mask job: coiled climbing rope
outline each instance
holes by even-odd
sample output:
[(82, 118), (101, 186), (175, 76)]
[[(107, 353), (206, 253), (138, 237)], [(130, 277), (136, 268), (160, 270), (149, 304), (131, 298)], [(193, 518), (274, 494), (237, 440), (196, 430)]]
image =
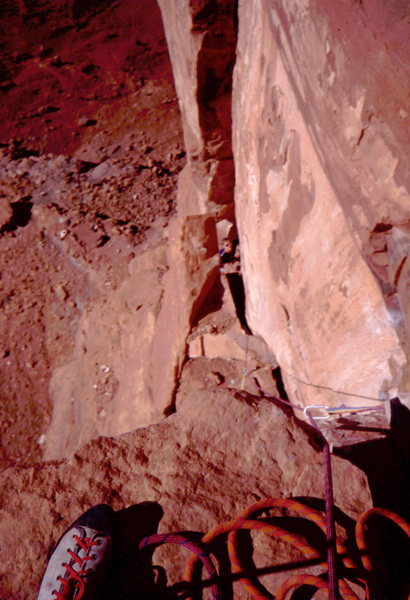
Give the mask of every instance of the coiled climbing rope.
[[(280, 498), (276, 499), (268, 498), (252, 505), (246, 509), (242, 515), (243, 518), (248, 518), (268, 509), (276, 508), (287, 509), (313, 522), (326, 534), (326, 524), (325, 519), (322, 513), (295, 500), (291, 499), (284, 499)], [(228, 538), (228, 552), (232, 567), (234, 573), (244, 572), (238, 556), (238, 538), (237, 531), (232, 531)], [(272, 597), (259, 583), (255, 583), (244, 576), (241, 581), (252, 597), (265, 600)], [(353, 561), (347, 555), (347, 551), (342, 541), (336, 537), (336, 544), (338, 552), (341, 556), (346, 567), (355, 568)], [(301, 549), (306, 557), (310, 559), (310, 555), (306, 551), (310, 546)], [(284, 537), (282, 541), (288, 541), (292, 543), (288, 537)]]
[[(307, 543), (303, 536), (274, 525), (261, 518), (249, 518), (271, 509), (285, 509), (305, 518), (317, 525), (322, 532), (326, 533), (326, 522), (322, 513), (293, 499), (267, 498), (249, 506), (238, 518), (217, 526), (203, 536), (200, 545), (194, 543), (181, 534), (158, 534), (144, 538), (139, 545), (139, 549), (166, 543), (176, 543), (190, 550), (195, 555), (188, 559), (185, 570), (184, 577), (188, 592), (193, 587), (194, 575), (198, 573), (196, 568), (201, 561), (211, 578), (213, 600), (221, 598), (217, 584), (222, 582), (210, 557), (215, 539), (228, 534), (228, 552), (232, 573), (255, 600), (285, 600), (290, 592), (307, 585), (329, 591), (329, 582), (325, 572), (321, 577), (304, 573), (291, 576), (277, 588), (274, 596), (257, 581), (252, 581), (246, 574), (246, 569), (241, 563), (238, 547), (238, 530), (252, 530), (259, 531), (288, 543), (302, 552), (307, 559), (316, 559), (318, 565), (326, 565), (320, 552)], [(389, 510), (378, 508), (372, 508), (361, 515), (357, 521), (355, 535), (357, 547), (361, 556), (362, 567), (356, 564), (348, 554), (344, 542), (336, 536), (337, 559), (343, 564), (345, 572), (344, 578), (338, 578), (338, 587), (343, 600), (361, 600), (351, 588), (345, 579), (350, 578), (360, 583), (365, 589), (366, 600), (370, 598), (369, 585), (374, 567), (366, 543), (366, 533), (369, 521), (375, 515), (379, 515), (395, 524), (410, 538), (410, 526), (403, 518)], [(209, 585), (205, 582), (202, 586)]]

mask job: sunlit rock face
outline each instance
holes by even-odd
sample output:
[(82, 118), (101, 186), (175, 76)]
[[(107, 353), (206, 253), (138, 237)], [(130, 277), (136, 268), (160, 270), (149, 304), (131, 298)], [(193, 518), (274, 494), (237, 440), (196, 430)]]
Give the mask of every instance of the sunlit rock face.
[(406, 59), (409, 44), (403, 45), (405, 23), (398, 3), (393, 7), (374, 1), (370, 12), (361, 3), (264, 1), (239, 3), (239, 32), (233, 95), (233, 142), (236, 174), (235, 205), (241, 243), (248, 320), (253, 332), (261, 335), (276, 354), (290, 397), (299, 404), (360, 405), (372, 403), (360, 397), (388, 398), (408, 385), (406, 338), (409, 330), (408, 292), (409, 276), (407, 261), (410, 240), (408, 157), (409, 146)]
[[(183, 368), (190, 357), (241, 360), (253, 394), (256, 390), (250, 367), (264, 376), (280, 366), (290, 399), (296, 404), (362, 404), (374, 399), (408, 391), (410, 239), (408, 205), (408, 90), (406, 21), (398, 3), (366, 2), (242, 0), (159, 0), (160, 10), (153, 0), (51, 3), (6, 1), (1, 4), (3, 70), (0, 75), (4, 109), (0, 117), (0, 252), (4, 265), (1, 282), (3, 297), (0, 360), (4, 433), (0, 461), (66, 457), (96, 435), (114, 435), (157, 422), (173, 410)], [(226, 274), (220, 275), (222, 240), (229, 234), (235, 243), (238, 229), (246, 299), (240, 316)], [(181, 113), (187, 164), (180, 174), (185, 153), (182, 147), (167, 44)], [(259, 393), (271, 394), (272, 377)]]
[(193, 197), (189, 207), (183, 207), (190, 213), (212, 209), (217, 210), (217, 205), (226, 205), (232, 202), (234, 177), (231, 137), (231, 105), (232, 71), (234, 66), (237, 34), (236, 27), (236, 5), (232, 0), (219, 0), (218, 2), (159, 0), (182, 116), (185, 143), (188, 157), (188, 163), (193, 175), (194, 185), (198, 192), (197, 203)]

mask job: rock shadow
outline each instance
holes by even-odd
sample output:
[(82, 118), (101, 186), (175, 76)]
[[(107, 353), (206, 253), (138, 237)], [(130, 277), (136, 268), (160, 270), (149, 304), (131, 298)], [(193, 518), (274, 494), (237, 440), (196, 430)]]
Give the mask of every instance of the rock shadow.
[[(334, 453), (348, 460), (363, 470), (367, 477), (374, 507), (389, 509), (410, 523), (410, 410), (396, 398), (390, 401), (391, 410), (390, 430), (384, 439), (357, 444), (353, 446), (335, 449)], [(371, 557), (375, 567), (375, 586), (380, 600), (403, 597), (404, 590), (409, 587), (408, 565), (410, 561), (410, 547), (409, 538), (395, 525), (386, 519), (376, 516), (369, 523), (369, 545), (371, 549)]]
[(145, 537), (156, 533), (160, 521), (163, 516), (163, 510), (158, 503), (146, 501), (137, 504), (117, 512), (117, 537), (114, 547), (114, 562), (110, 582), (103, 600), (131, 599), (155, 597), (150, 592), (155, 589), (155, 581), (157, 577), (151, 563), (151, 557), (147, 554), (141, 554), (138, 549), (139, 542)]
[(245, 303), (246, 301), (244, 285), (242, 275), (238, 273), (225, 274), (232, 297), (234, 303), (236, 314), (239, 320), (243, 330), (249, 335), (253, 334), (252, 333), (246, 319), (246, 308)]
[(27, 196), (18, 201), (10, 203), (11, 215), (7, 223), (3, 225), (0, 229), (0, 234), (4, 232), (12, 232), (16, 231), (19, 227), (25, 227), (30, 222), (31, 218), (31, 213), (33, 205), (31, 201), (31, 196)]

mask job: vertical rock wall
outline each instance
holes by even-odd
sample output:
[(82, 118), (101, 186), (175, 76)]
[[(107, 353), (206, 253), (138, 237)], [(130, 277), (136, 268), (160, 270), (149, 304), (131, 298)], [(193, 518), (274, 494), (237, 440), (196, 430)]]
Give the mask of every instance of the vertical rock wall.
[(377, 0), (367, 3), (263, 0), (240, 2), (237, 15), (235, 2), (220, 2), (160, 0), (182, 114), (188, 163), (180, 193), (179, 214), (211, 214), (214, 219), (222, 219), (231, 200), (232, 165), (229, 138), (230, 116), (229, 77), (233, 59), (236, 26), (239, 30), (232, 104), (233, 125), (232, 134), (235, 165), (235, 212), (240, 235), (248, 321), (253, 332), (263, 337), (279, 361), (290, 397), (299, 404), (354, 405), (373, 404), (364, 397), (387, 398), (407, 389), (409, 310), (407, 301), (409, 232), (408, 196), (407, 69), (406, 20), (399, 4), (387, 7)]
[(237, 34), (236, 29), (236, 5), (230, 0), (221, 0), (217, 2), (205, 2), (201, 1), (183, 2), (176, 0), (159, 0), (182, 114), (184, 137), (188, 160), (188, 165), (193, 177), (193, 184), (198, 196), (192, 195), (188, 206), (179, 202), (180, 213), (204, 212), (212, 209), (221, 212), (220, 205), (230, 205), (233, 200), (234, 173), (231, 138), (231, 107), (232, 73), (234, 66)]
[[(405, 31), (398, 4), (395, 12), (379, 3), (330, 3), (265, 1), (240, 3), (238, 55), (234, 76), (233, 127), (236, 174), (236, 208), (242, 246), (249, 321), (253, 330), (262, 335), (276, 354), (292, 398), (302, 404), (370, 404), (360, 396), (386, 398), (406, 387), (407, 369), (405, 341), (407, 297), (399, 288), (408, 288), (409, 280), (404, 271), (397, 272), (399, 259), (406, 261), (409, 231), (407, 163), (408, 137), (403, 128), (407, 115), (404, 54), (400, 42)], [(353, 396), (340, 395), (328, 389), (345, 391)]]
[(169, 241), (169, 264), (163, 301), (153, 342), (153, 368), (148, 374), (151, 384), (151, 402), (162, 408), (171, 402), (186, 353), (187, 339), (196, 313), (205, 301), (218, 273), (218, 254), (216, 222), (225, 218), (233, 220), (234, 171), (231, 138), (231, 102), (232, 80), (236, 46), (236, 5), (229, 0), (215, 2), (167, 0), (158, 0), (161, 9), (181, 112), (185, 145), (187, 153), (187, 166), (180, 176), (177, 203), (178, 213), (170, 230)]

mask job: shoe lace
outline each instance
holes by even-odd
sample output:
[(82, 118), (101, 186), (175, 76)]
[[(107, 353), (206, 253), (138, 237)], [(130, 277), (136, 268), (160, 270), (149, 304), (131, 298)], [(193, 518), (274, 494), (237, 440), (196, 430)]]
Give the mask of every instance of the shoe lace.
[[(81, 538), (73, 534), (73, 538), (85, 553), (85, 556), (81, 557), (70, 549), (67, 550), (71, 558), (70, 563), (63, 563), (62, 566), (66, 569), (67, 573), (66, 577), (58, 576), (57, 579), (61, 584), (60, 589), (52, 591), (52, 600), (80, 600), (83, 596), (85, 590), (84, 577), (90, 572), (86, 567), (86, 562), (96, 558), (88, 552), (92, 547), (101, 544), (100, 539), (94, 540), (88, 537)], [(74, 570), (74, 563), (80, 566), (79, 570)]]

